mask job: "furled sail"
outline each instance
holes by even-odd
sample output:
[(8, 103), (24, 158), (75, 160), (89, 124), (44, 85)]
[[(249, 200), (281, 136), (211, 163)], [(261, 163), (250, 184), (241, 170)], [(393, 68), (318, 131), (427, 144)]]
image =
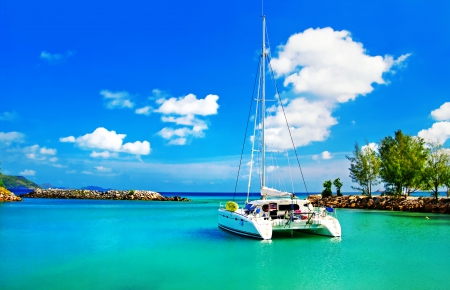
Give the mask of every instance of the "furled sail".
[(261, 195), (264, 196), (279, 196), (277, 197), (284, 196), (291, 196), (294, 194), (287, 192), (282, 192), (278, 190), (271, 188), (265, 187), (267, 186), (263, 186), (261, 189)]

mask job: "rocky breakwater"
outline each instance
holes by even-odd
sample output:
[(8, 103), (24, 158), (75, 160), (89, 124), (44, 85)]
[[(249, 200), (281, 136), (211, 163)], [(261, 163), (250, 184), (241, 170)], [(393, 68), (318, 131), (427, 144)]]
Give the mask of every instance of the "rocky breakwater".
[(11, 192), (5, 188), (4, 187), (0, 187), (0, 202), (7, 201), (21, 201), (23, 200), (19, 197), (15, 195)]
[(170, 197), (165, 197), (158, 193), (153, 191), (135, 190), (110, 190), (102, 192), (93, 190), (78, 190), (56, 189), (35, 189), (34, 191), (24, 195), (21, 197), (28, 198), (47, 198), (70, 199), (93, 199), (116, 200), (138, 200), (161, 201), (190, 201), (190, 199), (178, 196)]
[(441, 198), (437, 200), (433, 198), (415, 197), (397, 197), (375, 196), (372, 197), (355, 195), (345, 196), (336, 196), (323, 198), (319, 195), (311, 195), (307, 198), (315, 205), (323, 205), (336, 208), (371, 209), (381, 210), (398, 211), (418, 212), (450, 214), (450, 198)]

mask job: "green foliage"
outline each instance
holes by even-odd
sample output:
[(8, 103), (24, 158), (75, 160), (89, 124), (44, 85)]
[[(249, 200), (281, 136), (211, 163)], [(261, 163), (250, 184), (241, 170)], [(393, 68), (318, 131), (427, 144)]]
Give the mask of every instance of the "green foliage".
[(333, 184), (336, 188), (337, 194), (337, 196), (342, 196), (341, 189), (341, 188), (343, 185), (343, 184), (340, 180), (340, 178), (336, 178), (333, 182)]
[[(438, 199), (439, 191), (438, 192), (439, 187), (446, 185), (448, 186), (450, 178), (450, 152), (443, 148), (441, 144), (433, 143), (429, 143), (429, 154), (424, 167), (422, 174), (423, 189), (431, 190), (432, 194), (431, 195), (436, 199)], [(448, 189), (447, 194), (448, 196)]]
[(134, 195), (135, 193), (135, 192), (132, 188), (129, 192), (129, 195)]
[(387, 187), (387, 194), (400, 195), (404, 192), (410, 193), (423, 187), (422, 182), (422, 171), (428, 156), (428, 152), (424, 145), (424, 141), (421, 137), (416, 137), (403, 134), (401, 130), (395, 131), (395, 137), (389, 136), (385, 137), (381, 142), (379, 150), (379, 156), (381, 160), (380, 171), (380, 176)]
[(353, 156), (346, 156), (351, 163), (349, 168), (350, 172), (349, 176), (353, 182), (358, 184), (360, 186), (356, 187), (352, 186), (353, 189), (362, 191), (363, 195), (367, 194), (371, 197), (372, 190), (372, 186), (376, 185), (380, 183), (379, 177), (380, 167), (380, 159), (377, 154), (375, 150), (371, 147), (366, 140), (366, 145), (361, 149), (356, 141), (354, 147)]
[(328, 180), (323, 183), (324, 189), (322, 192), (322, 198), (323, 198), (327, 197), (332, 196), (332, 189), (331, 191), (332, 184), (331, 180)]
[(36, 184), (22, 176), (18, 176), (0, 175), (0, 179), (3, 183), (6, 188), (41, 188)]

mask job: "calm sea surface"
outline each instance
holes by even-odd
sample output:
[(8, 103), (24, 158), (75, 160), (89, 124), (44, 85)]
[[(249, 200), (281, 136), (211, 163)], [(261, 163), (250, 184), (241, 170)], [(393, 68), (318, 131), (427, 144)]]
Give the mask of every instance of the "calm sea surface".
[(188, 193), (180, 195), (192, 198), (192, 202), (102, 201), (86, 200), (26, 199), (22, 202), (0, 203), (0, 289), (314, 289), (449, 289), (450, 233), (450, 215), (445, 215), (338, 209), (338, 217), (341, 223), (343, 237), (339, 239), (295, 233), (275, 236), (272, 241), (262, 241), (240, 237), (218, 229), (216, 213), (220, 201), (227, 201), (229, 197), (211, 194), (193, 195)]

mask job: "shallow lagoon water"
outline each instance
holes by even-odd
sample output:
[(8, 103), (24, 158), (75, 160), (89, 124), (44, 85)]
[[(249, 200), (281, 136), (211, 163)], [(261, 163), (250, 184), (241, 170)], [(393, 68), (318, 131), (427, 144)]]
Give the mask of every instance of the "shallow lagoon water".
[(172, 202), (30, 199), (15, 203), (0, 203), (0, 289), (245, 289), (311, 289), (359, 289), (363, 288), (390, 289), (447, 289), (449, 284), (448, 279), (450, 252), (450, 215), (338, 209), (343, 238), (331, 238), (297, 233), (277, 234), (271, 242), (244, 238), (218, 229), (216, 214), (219, 202), (228, 200), (223, 196), (196, 196), (191, 203)]

